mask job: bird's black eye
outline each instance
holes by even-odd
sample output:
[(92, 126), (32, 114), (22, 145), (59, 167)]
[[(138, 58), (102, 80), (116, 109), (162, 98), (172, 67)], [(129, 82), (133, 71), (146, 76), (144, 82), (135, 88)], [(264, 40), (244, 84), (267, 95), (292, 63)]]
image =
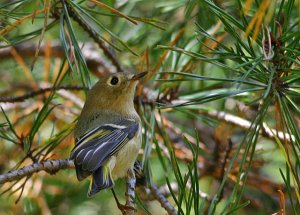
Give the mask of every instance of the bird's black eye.
[(112, 77), (111, 82), (110, 80), (111, 85), (116, 85), (119, 81), (120, 80), (116, 77)]

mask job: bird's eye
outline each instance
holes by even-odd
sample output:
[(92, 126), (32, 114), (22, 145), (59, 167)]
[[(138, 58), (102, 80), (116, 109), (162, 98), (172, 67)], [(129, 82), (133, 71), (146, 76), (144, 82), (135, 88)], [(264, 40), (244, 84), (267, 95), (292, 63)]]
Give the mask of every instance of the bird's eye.
[(111, 82), (110, 80), (111, 85), (114, 85), (118, 84), (119, 80), (117, 77), (112, 77)]

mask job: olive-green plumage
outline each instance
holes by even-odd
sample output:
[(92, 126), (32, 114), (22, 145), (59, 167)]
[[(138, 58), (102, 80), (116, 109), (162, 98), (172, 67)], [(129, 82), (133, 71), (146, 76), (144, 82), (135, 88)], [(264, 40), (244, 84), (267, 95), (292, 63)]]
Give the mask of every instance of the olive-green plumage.
[(112, 187), (115, 180), (126, 175), (128, 170), (132, 169), (141, 145), (141, 131), (142, 131), (140, 118), (135, 110), (133, 100), (138, 79), (144, 76), (147, 72), (135, 74), (125, 72), (121, 73), (112, 74), (98, 81), (88, 94), (86, 101), (74, 130), (74, 134), (76, 142), (71, 154), (70, 158), (74, 160), (78, 180), (82, 180), (90, 175), (92, 176), (91, 185), (87, 196), (92, 196), (101, 190)]

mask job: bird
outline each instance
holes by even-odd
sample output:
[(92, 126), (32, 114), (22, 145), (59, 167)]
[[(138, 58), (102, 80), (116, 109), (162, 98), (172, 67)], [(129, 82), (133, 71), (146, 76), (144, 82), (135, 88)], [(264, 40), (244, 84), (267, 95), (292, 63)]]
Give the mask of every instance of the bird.
[(126, 176), (128, 171), (133, 171), (134, 163), (137, 157), (142, 141), (142, 133), (141, 120), (134, 106), (134, 101), (135, 90), (139, 79), (145, 76), (147, 72), (136, 73), (128, 72), (120, 72), (107, 75), (98, 81), (87, 94), (86, 101), (74, 129), (75, 145), (70, 154), (70, 159), (74, 161), (77, 178), (80, 182), (91, 175), (91, 180), (87, 196), (92, 197), (101, 190), (112, 188), (115, 180)]

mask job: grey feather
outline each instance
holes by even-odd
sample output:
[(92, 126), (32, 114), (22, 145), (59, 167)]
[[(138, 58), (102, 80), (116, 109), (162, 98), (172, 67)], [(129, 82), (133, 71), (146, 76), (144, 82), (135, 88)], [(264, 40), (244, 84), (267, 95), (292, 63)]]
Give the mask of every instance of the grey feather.
[[(135, 136), (139, 128), (139, 124), (133, 120), (128, 119), (124, 119), (112, 124), (105, 124), (101, 126), (95, 128), (89, 131), (84, 134), (78, 139), (74, 148), (71, 154), (70, 159), (74, 160), (78, 180), (82, 180), (92, 174), (95, 180), (99, 180), (101, 173), (103, 176), (102, 167), (104, 164), (111, 156), (115, 154), (131, 139)], [(102, 189), (107, 186), (111, 186), (111, 181), (113, 180), (109, 179), (105, 182), (101, 181), (96, 183), (93, 179), (94, 186), (99, 187), (104, 187)], [(93, 139), (88, 139), (94, 135)]]

